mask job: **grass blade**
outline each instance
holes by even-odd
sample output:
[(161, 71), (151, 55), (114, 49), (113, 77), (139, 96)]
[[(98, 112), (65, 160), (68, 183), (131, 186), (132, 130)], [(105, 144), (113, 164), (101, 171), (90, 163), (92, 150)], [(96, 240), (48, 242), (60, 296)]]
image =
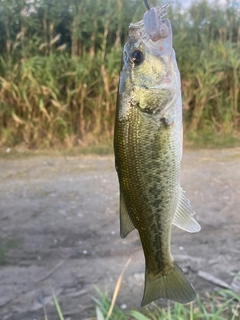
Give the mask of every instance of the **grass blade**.
[(53, 297), (55, 306), (57, 310), (58, 315), (60, 320), (64, 320), (64, 318), (59, 304), (56, 296), (53, 290)]
[(97, 320), (105, 320), (104, 317), (103, 313), (102, 312), (98, 306), (96, 306), (96, 312)]
[(131, 260), (131, 256), (127, 261), (123, 268), (121, 273), (120, 274), (116, 284), (112, 299), (110, 308), (108, 312), (108, 314), (106, 320), (109, 320), (112, 314), (112, 313), (116, 300), (117, 297), (119, 292), (122, 280), (124, 272), (126, 268), (129, 264)]
[(133, 319), (140, 320), (150, 320), (150, 319), (141, 313), (135, 310), (131, 310), (133, 311), (128, 312), (129, 315), (133, 317), (135, 318)]

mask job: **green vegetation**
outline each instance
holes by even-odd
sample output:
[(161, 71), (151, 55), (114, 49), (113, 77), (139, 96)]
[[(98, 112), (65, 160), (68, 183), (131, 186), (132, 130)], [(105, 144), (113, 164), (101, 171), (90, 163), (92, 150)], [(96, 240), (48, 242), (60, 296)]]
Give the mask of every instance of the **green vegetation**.
[[(89, 143), (97, 143), (112, 139), (118, 79), (122, 47), (127, 38), (127, 29), (130, 22), (140, 20), (145, 10), (143, 0), (77, 0), (2, 0), (0, 4), (0, 146), (8, 146), (23, 145), (27, 147), (39, 147), (43, 148), (62, 144), (67, 147)], [(209, 5), (204, 1), (193, 5), (186, 12), (178, 8), (167, 10), (172, 23), (175, 49), (182, 80), (183, 104), (185, 129), (192, 141), (197, 142), (196, 135), (229, 137), (226, 142), (232, 138), (239, 142), (240, 129), (240, 9), (237, 1), (231, 0), (225, 8)], [(151, 1), (151, 6), (159, 1)]]
[[(95, 320), (184, 320), (227, 320), (225, 319), (236, 320), (240, 319), (240, 296), (229, 290), (221, 290), (217, 291), (212, 294), (206, 294), (204, 298), (200, 299), (198, 295), (195, 302), (186, 305), (182, 305), (178, 303), (172, 303), (167, 306), (169, 307), (160, 307), (153, 303), (148, 307), (141, 308), (142, 311), (134, 310), (123, 311), (119, 308), (115, 304), (110, 314), (109, 312), (112, 303), (108, 298), (107, 293), (103, 293), (98, 290), (99, 299), (94, 298), (96, 305), (96, 311), (95, 316), (88, 319)], [(64, 320), (64, 317), (59, 304), (55, 295), (53, 294), (54, 301), (59, 319)], [(45, 319), (48, 320), (47, 315), (45, 315)]]
[[(196, 301), (187, 305), (182, 305), (178, 303), (172, 303), (167, 307), (161, 308), (154, 303), (151, 304), (150, 307), (145, 307), (140, 311), (134, 310), (126, 311), (122, 311), (117, 307), (115, 306), (109, 320), (184, 320), (227, 320), (225, 319), (236, 320), (240, 318), (240, 296), (229, 290), (220, 290), (211, 295), (207, 294), (205, 298), (201, 299), (198, 295)], [(96, 312), (98, 315), (96, 320), (106, 320), (110, 304), (106, 294), (98, 292), (101, 299), (97, 300), (97, 307)]]
[[(175, 302), (169, 301), (167, 307), (160, 307), (155, 303), (150, 304), (139, 311), (135, 309), (124, 311), (119, 308), (116, 304), (116, 300), (120, 289), (125, 269), (132, 260), (129, 258), (122, 270), (118, 278), (111, 301), (109, 300), (107, 292), (101, 292), (97, 287), (96, 289), (99, 299), (93, 297), (96, 307), (95, 316), (88, 320), (167, 320), (227, 320), (225, 319), (234, 320), (240, 320), (240, 296), (233, 291), (224, 289), (216, 291), (211, 294), (207, 292), (204, 297), (200, 298), (198, 294), (194, 302), (183, 305)], [(57, 299), (53, 290), (53, 298), (58, 316), (60, 320), (64, 320), (64, 317)], [(48, 320), (45, 309), (45, 320)]]

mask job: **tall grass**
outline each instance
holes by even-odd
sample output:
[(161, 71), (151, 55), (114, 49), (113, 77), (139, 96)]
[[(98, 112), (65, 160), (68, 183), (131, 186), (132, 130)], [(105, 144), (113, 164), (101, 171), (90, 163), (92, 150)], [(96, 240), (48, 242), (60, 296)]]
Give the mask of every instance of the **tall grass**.
[[(112, 304), (108, 297), (107, 292), (103, 293), (97, 289), (97, 291), (99, 298), (94, 298), (96, 305), (95, 316), (89, 318), (86, 320), (227, 320), (240, 320), (240, 296), (229, 290), (220, 290), (213, 293), (212, 294), (206, 293), (205, 297), (200, 298), (198, 295), (196, 299), (197, 300), (187, 305), (183, 305), (178, 303), (172, 303), (165, 307), (159, 307), (157, 304), (153, 303), (147, 307), (142, 308), (141, 310), (131, 309), (127, 311), (123, 311), (115, 303), (109, 318), (109, 311)], [(64, 320), (64, 317), (58, 301), (55, 295), (53, 295), (56, 310), (59, 320)], [(48, 320), (47, 314), (45, 309), (45, 319)]]
[[(0, 146), (23, 144), (29, 147), (47, 147), (58, 144), (70, 146), (87, 142), (98, 142), (103, 139), (112, 137), (119, 70), (121, 62), (121, 54), (122, 46), (126, 40), (129, 22), (141, 19), (145, 8), (142, 0), (131, 1), (123, 0), (56, 1), (44, 0), (35, 7), (33, 2), (22, 0), (3, 0), (0, 5), (0, 45)], [(174, 39), (174, 46), (182, 79), (183, 102), (185, 126), (188, 132), (239, 136), (240, 120), (240, 8), (231, 0), (226, 7), (212, 7), (203, 0), (200, 4), (193, 4), (186, 12), (177, 8), (170, 10), (168, 15), (172, 22)]]
[[(14, 144), (23, 143), (29, 146), (42, 146), (47, 147), (62, 141), (67, 145), (71, 145), (79, 140), (83, 140), (91, 133), (96, 138), (103, 133), (108, 136), (112, 136), (116, 90), (118, 78), (116, 70), (107, 71), (105, 66), (101, 61), (99, 54), (95, 56), (94, 62), (88, 54), (81, 57), (71, 57), (67, 54), (53, 54), (49, 56), (35, 56), (25, 60), (14, 66), (14, 72), (11, 71), (0, 78), (0, 138), (2, 144)], [(8, 62), (2, 59), (1, 66), (6, 66)], [(106, 56), (112, 60), (113, 53)]]
[[(182, 305), (178, 303), (173, 303), (167, 307), (159, 307), (157, 304), (153, 303), (148, 307), (146, 307), (141, 310), (136, 310), (122, 311), (119, 307), (115, 306), (111, 319), (122, 320), (173, 320), (220, 320), (238, 320), (240, 317), (240, 296), (229, 290), (220, 290), (210, 295), (209, 293), (204, 297), (200, 298), (198, 295), (196, 301), (187, 305)], [(106, 293), (98, 292), (99, 296), (99, 300), (96, 300), (98, 313), (96, 320), (102, 319), (106, 319), (108, 310), (110, 306), (110, 302), (107, 297)]]

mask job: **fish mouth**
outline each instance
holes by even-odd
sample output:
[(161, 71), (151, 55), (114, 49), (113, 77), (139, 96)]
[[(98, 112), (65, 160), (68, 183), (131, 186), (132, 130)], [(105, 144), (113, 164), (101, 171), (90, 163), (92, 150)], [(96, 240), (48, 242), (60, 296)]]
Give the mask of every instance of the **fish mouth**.
[(131, 49), (138, 48), (143, 45), (150, 50), (155, 52), (155, 54), (163, 55), (164, 54), (170, 55), (172, 50), (172, 30), (170, 20), (163, 18), (166, 14), (165, 10), (174, 2), (170, 2), (161, 7), (154, 7), (144, 13), (143, 19), (135, 23), (131, 23), (129, 27), (129, 34), (131, 45), (132, 43)]

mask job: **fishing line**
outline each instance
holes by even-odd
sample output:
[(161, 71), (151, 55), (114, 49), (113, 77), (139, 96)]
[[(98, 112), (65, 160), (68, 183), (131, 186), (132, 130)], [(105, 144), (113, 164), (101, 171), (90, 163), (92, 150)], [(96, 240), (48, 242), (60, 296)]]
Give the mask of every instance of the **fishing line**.
[(150, 7), (147, 1), (148, 0), (144, 0), (145, 5), (147, 8), (147, 10), (150, 10)]

